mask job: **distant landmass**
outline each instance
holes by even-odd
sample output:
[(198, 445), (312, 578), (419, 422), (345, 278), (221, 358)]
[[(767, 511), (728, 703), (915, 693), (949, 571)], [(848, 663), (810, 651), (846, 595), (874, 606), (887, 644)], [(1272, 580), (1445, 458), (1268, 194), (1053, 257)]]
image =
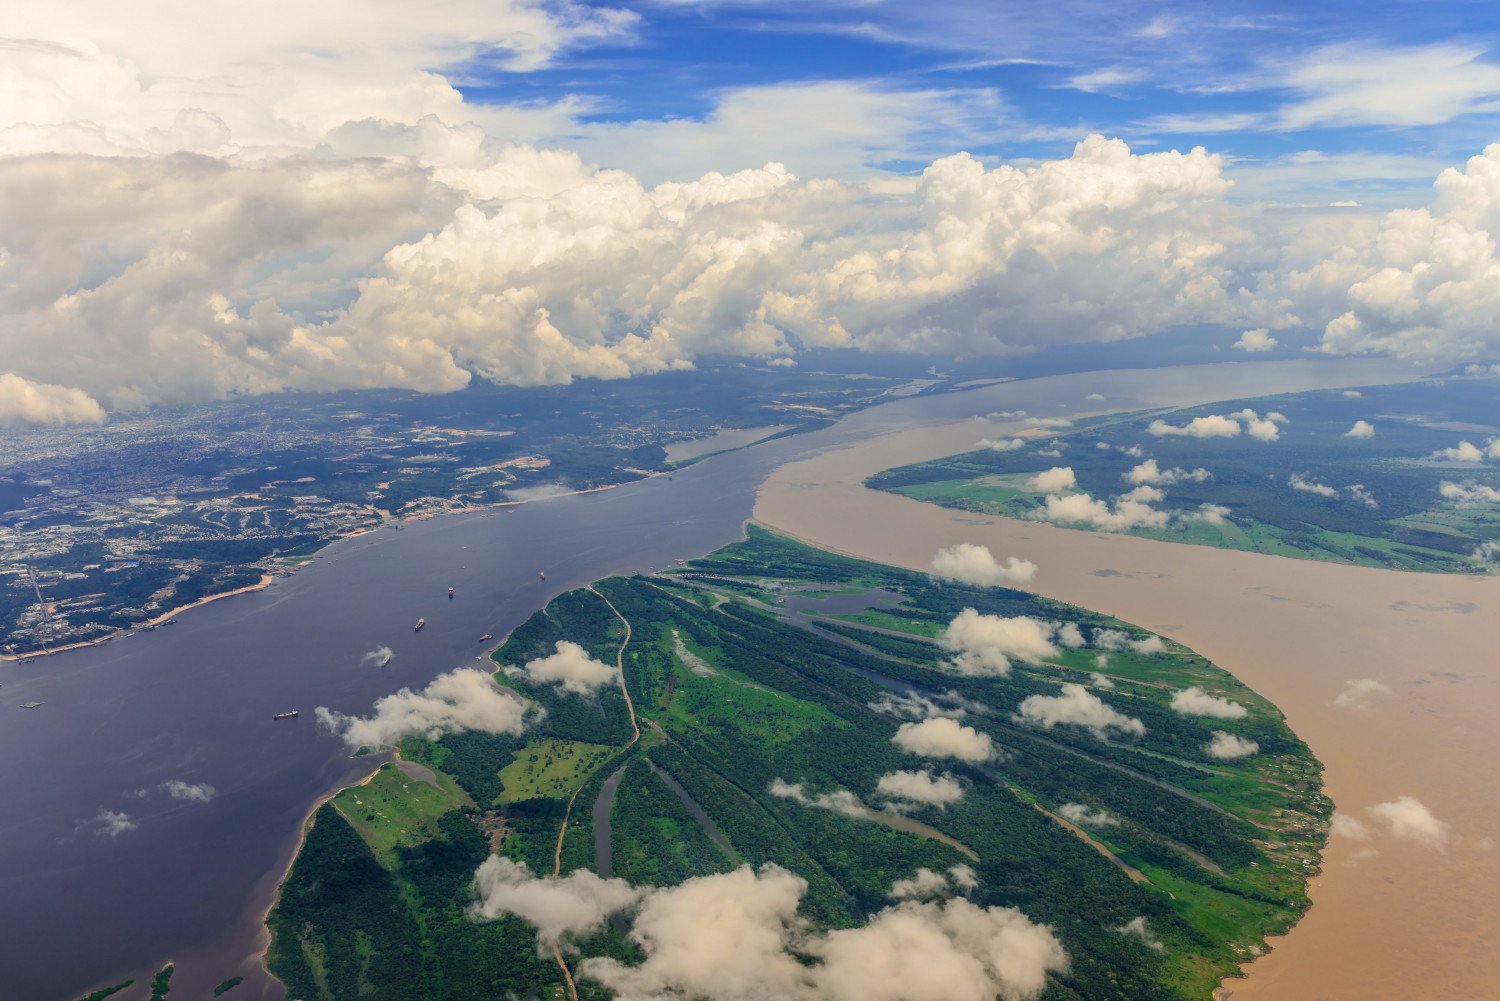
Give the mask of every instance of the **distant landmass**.
[(1093, 530), (1124, 531), (1156, 539), (1407, 570), (1467, 573), (1491, 572), (1500, 558), (1500, 386), (1493, 378), (1456, 377), (1352, 391), (1320, 391), (1240, 400), (1175, 411), (1103, 417), (1074, 424), (998, 414), (993, 429), (978, 425), (979, 448), (962, 454), (882, 472), (866, 481), (869, 486), (950, 507)]
[[(262, 397), (114, 420), (100, 429), (38, 430), (8, 434), (0, 463), (0, 655), (24, 656), (163, 621), (170, 612), (211, 596), (253, 586), (302, 564), (327, 542), (397, 520), (604, 487), (673, 469), (712, 450), (749, 444), (757, 435), (715, 437), (726, 428), (789, 434), (816, 427), (913, 385), (910, 379), (887, 375), (753, 368), (738, 364), (624, 381), (529, 389), (478, 383), (467, 391), (439, 396), (380, 391)], [(672, 461), (665, 450), (675, 444), (687, 457)], [(682, 445), (703, 438), (702, 449)]]

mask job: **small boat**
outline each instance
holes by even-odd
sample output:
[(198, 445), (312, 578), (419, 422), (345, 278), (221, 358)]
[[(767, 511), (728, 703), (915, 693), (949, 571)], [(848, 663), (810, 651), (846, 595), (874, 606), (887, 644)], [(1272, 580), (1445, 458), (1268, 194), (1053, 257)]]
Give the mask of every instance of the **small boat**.
[(41, 703), (32, 701), (20, 704), (20, 708), (25, 709), (34, 709), (40, 707)]
[(543, 571), (539, 571), (538, 575), (539, 579), (545, 581), (545, 574)]
[(425, 627), (426, 623), (425, 618), (419, 618), (414, 625), (414, 631), (421, 631)]
[(447, 596), (449, 600), (453, 600), (455, 593), (454, 588), (450, 587), (448, 589)]
[(297, 718), (300, 715), (298, 709), (285, 712), (279, 713), (273, 715), (273, 720), (281, 720)]
[(484, 633), (479, 638), (479, 642), (486, 642), (492, 640), (493, 638), (492, 634), (488, 633)]

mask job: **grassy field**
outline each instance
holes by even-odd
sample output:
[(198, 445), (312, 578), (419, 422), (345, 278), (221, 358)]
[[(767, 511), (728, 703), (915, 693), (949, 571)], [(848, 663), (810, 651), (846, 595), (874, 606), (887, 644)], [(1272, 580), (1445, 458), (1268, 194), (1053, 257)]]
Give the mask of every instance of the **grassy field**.
[(377, 857), (387, 864), (392, 863), (398, 846), (410, 846), (430, 838), (437, 832), (436, 819), (445, 813), (465, 805), (467, 798), (448, 776), (437, 773), (437, 784), (409, 776), (393, 762), (382, 766), (363, 784), (343, 790), (331, 801), (334, 807), (373, 849)]
[(545, 739), (529, 742), (516, 753), (514, 760), (498, 773), (504, 787), (498, 802), (509, 803), (535, 798), (565, 799), (581, 786), (596, 769), (614, 753), (615, 749), (609, 746), (559, 739)]
[[(1490, 443), (1500, 439), (1500, 424), (1486, 425), (1500, 409), (1496, 380), (1455, 378), (1364, 389), (1354, 394), (1324, 391), (1234, 401), (1172, 412), (1119, 416), (1069, 428), (1006, 452), (983, 449), (882, 472), (870, 478), (867, 485), (947, 507), (1015, 518), (1043, 517), (1047, 494), (1030, 489), (1033, 475), (1057, 466), (1073, 470), (1079, 491), (1108, 504), (1144, 482), (1165, 494), (1148, 502), (1167, 522), (1107, 527), (1158, 540), (1415, 571), (1477, 573), (1492, 571), (1500, 553), (1500, 504), (1483, 501), (1484, 488), (1500, 488), (1500, 452), (1490, 458)], [(1277, 417), (1275, 440), (1260, 440), (1243, 431), (1219, 439), (1152, 433), (1163, 425), (1180, 429), (1196, 418), (1242, 414), (1246, 410)], [(1066, 527), (1100, 530), (1100, 522), (1057, 520)], [(1467, 461), (1451, 458), (1462, 441), (1470, 445)], [(1141, 465), (1154, 460), (1158, 476), (1142, 476)], [(1362, 437), (1348, 435), (1358, 420), (1369, 429)], [(1235, 426), (1250, 428), (1241, 416)]]

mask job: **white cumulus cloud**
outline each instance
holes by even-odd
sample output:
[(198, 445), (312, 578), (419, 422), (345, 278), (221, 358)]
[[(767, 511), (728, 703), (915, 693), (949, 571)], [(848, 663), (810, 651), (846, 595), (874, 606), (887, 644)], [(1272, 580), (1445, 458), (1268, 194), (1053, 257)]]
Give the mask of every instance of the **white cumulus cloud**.
[(1272, 351), (1279, 343), (1277, 339), (1269, 334), (1268, 330), (1264, 328), (1257, 328), (1244, 331), (1232, 347), (1251, 353), (1260, 353)]
[(1344, 437), (1356, 439), (1369, 439), (1374, 437), (1376, 432), (1374, 425), (1367, 421), (1362, 420), (1356, 420), (1349, 430), (1344, 433)]
[(1004, 675), (1009, 673), (1012, 659), (1034, 664), (1059, 655), (1060, 651), (1052, 640), (1055, 627), (1050, 623), (1027, 616), (1007, 617), (983, 614), (972, 608), (966, 608), (953, 618), (938, 638), (939, 644), (954, 654), (950, 664), (957, 672), (968, 675)]
[(537, 684), (555, 684), (564, 691), (580, 695), (593, 695), (600, 687), (613, 683), (618, 675), (616, 668), (593, 658), (579, 644), (564, 640), (557, 643), (553, 654), (527, 662), (522, 669), (529, 680)]
[(960, 582), (982, 586), (999, 586), (1028, 583), (1035, 577), (1038, 568), (1035, 563), (1013, 556), (1008, 557), (1002, 565), (986, 546), (961, 543), (938, 550), (930, 565), (934, 573)]
[(946, 872), (939, 872), (920, 866), (912, 877), (894, 881), (888, 894), (893, 898), (899, 900), (913, 899), (917, 900), (949, 897), (956, 892), (967, 893), (978, 886), (978, 878), (974, 869), (964, 863), (950, 867)]
[(1102, 740), (1112, 732), (1135, 736), (1143, 736), (1147, 730), (1140, 720), (1124, 715), (1108, 705), (1082, 685), (1064, 683), (1060, 694), (1055, 696), (1032, 695), (1023, 700), (1018, 707), (1017, 717), (1020, 721), (1050, 729), (1058, 725), (1070, 725), (1084, 727)]
[(1500, 503), (1500, 489), (1486, 485), (1471, 482), (1459, 483), (1442, 481), (1439, 488), (1440, 496), (1447, 500), (1454, 501), (1459, 507), (1481, 504)]
[(1077, 480), (1074, 471), (1071, 467), (1053, 467), (1047, 470), (1037, 474), (1026, 481), (1025, 488), (1031, 491), (1049, 493), (1058, 493), (1075, 488)]
[(1095, 498), (1085, 493), (1077, 493), (1065, 495), (1049, 494), (1043, 506), (1032, 513), (1032, 517), (1066, 525), (1085, 525), (1107, 531), (1123, 531), (1141, 527), (1156, 528), (1163, 527), (1170, 521), (1170, 513), (1152, 507), (1152, 501), (1163, 499), (1161, 492), (1154, 487), (1142, 486), (1126, 494), (1116, 497), (1113, 503)]
[(556, 945), (600, 927), (608, 916), (632, 908), (645, 893), (621, 878), (603, 879), (588, 869), (575, 870), (560, 878), (533, 874), (525, 862), (517, 862), (503, 856), (491, 855), (478, 868), (474, 877), (474, 890), (478, 899), (469, 906), (468, 915), (474, 921), (492, 921), (504, 914), (513, 914), (536, 926), (539, 947)]
[(1179, 467), (1162, 470), (1155, 459), (1148, 459), (1123, 474), (1123, 478), (1135, 485), (1168, 485), (1180, 482), (1189, 482), (1202, 483), (1213, 477), (1209, 471), (1201, 467), (1190, 470)]
[(1462, 440), (1455, 446), (1439, 450), (1433, 453), (1429, 458), (1448, 461), (1475, 463), (1482, 462), (1486, 457), (1486, 451), (1466, 440)]
[(1191, 715), (1230, 719), (1243, 718), (1247, 712), (1244, 706), (1227, 699), (1209, 694), (1200, 687), (1194, 686), (1174, 692), (1170, 703), (1173, 710), (1182, 715)]
[(1148, 433), (1158, 436), (1181, 436), (1199, 438), (1237, 437), (1242, 431), (1240, 423), (1231, 417), (1219, 415), (1208, 415), (1193, 418), (1187, 424), (1180, 426), (1172, 425), (1162, 420), (1155, 420), (1147, 428)]
[(66, 386), (34, 382), (9, 372), (0, 374), (0, 425), (59, 425), (102, 424), (106, 418), (105, 410), (96, 400), (81, 390)]
[(363, 718), (350, 716), (319, 706), (314, 712), (321, 726), (341, 736), (348, 748), (392, 746), (405, 736), (419, 736), (434, 740), (445, 734), (469, 729), (498, 734), (520, 734), (541, 709), (496, 685), (488, 672), (465, 668), (441, 675), (419, 691), (404, 688), (375, 702), (373, 715)]
[(917, 805), (929, 805), (942, 808), (963, 798), (964, 789), (961, 783), (949, 773), (934, 776), (930, 769), (917, 770), (899, 770), (883, 774), (877, 782), (876, 791), (881, 796)]
[(983, 997), (1026, 1001), (1044, 990), (1050, 973), (1066, 972), (1069, 960), (1055, 933), (1012, 908), (980, 907), (959, 896), (940, 900), (904, 899), (872, 916), (863, 927), (822, 932), (809, 931), (796, 912), (807, 884), (799, 877), (771, 863), (757, 872), (745, 867), (729, 873), (694, 878), (674, 887), (652, 891), (639, 907), (630, 934), (646, 958), (631, 966), (610, 958), (590, 958), (579, 964), (579, 975), (600, 983), (622, 1001), (674, 998), (723, 1001), (775, 998), (783, 1001), (969, 1001)]
[(1396, 838), (1415, 841), (1440, 851), (1447, 846), (1452, 836), (1451, 825), (1438, 819), (1425, 805), (1409, 795), (1402, 795), (1393, 800), (1370, 807), (1367, 812), (1385, 823), (1390, 834)]
[(907, 753), (936, 758), (952, 758), (973, 763), (988, 761), (994, 756), (994, 748), (989, 735), (947, 717), (934, 717), (918, 722), (902, 723), (891, 741)]
[(1250, 756), (1259, 751), (1259, 745), (1256, 741), (1240, 737), (1224, 731), (1216, 730), (1212, 732), (1210, 741), (1204, 746), (1204, 750), (1210, 757), (1223, 760), (1232, 760)]

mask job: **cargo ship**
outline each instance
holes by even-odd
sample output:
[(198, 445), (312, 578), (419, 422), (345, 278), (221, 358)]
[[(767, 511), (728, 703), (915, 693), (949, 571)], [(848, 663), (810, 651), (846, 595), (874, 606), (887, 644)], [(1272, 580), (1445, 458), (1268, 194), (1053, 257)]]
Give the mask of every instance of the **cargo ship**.
[(299, 711), (295, 710), (279, 713), (273, 715), (273, 720), (280, 720), (297, 718), (299, 715)]
[(426, 623), (425, 618), (419, 618), (414, 625), (414, 631), (421, 631), (425, 627)]

